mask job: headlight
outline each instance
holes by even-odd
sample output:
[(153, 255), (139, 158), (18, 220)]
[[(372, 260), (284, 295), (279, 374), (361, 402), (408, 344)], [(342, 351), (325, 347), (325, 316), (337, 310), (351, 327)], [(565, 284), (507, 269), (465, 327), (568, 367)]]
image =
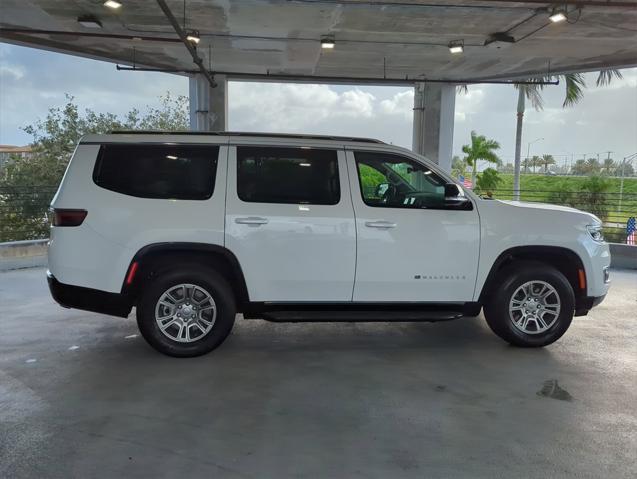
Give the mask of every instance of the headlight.
[(602, 225), (598, 224), (596, 225), (589, 225), (588, 224), (587, 229), (592, 239), (597, 242), (604, 242), (603, 230)]

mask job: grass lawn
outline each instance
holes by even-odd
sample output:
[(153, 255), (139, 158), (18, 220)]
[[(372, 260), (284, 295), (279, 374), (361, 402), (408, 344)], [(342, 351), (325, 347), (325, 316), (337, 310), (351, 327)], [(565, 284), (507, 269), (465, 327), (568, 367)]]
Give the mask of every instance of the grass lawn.
[[(521, 196), (523, 200), (526, 195), (532, 193), (533, 198), (538, 202), (541, 198), (547, 199), (550, 193), (556, 191), (580, 191), (580, 184), (587, 180), (587, 177), (562, 176), (546, 176), (542, 174), (521, 174)], [(637, 199), (637, 178), (624, 178), (624, 184), (623, 193), (627, 198), (631, 195), (636, 195), (631, 198)], [(497, 190), (504, 191), (513, 189), (513, 174), (499, 174), (504, 181)], [(612, 177), (607, 179), (611, 182), (611, 187), (607, 193), (614, 197), (620, 192), (620, 178)]]
[[(578, 192), (582, 191), (582, 184), (589, 178), (585, 177), (557, 176), (546, 176), (542, 174), (523, 174), (521, 177), (520, 200), (525, 201), (540, 202), (571, 206), (594, 213), (604, 221), (605, 228), (605, 234), (608, 240), (614, 242), (625, 242), (625, 227), (627, 220), (631, 217), (637, 217), (637, 178), (624, 178), (624, 183), (621, 208), (619, 202), (620, 178), (607, 178), (612, 186), (596, 201), (595, 205), (591, 205), (590, 200), (582, 199)], [(494, 198), (501, 199), (512, 199), (513, 181), (513, 174), (500, 174), (504, 182), (494, 192)]]

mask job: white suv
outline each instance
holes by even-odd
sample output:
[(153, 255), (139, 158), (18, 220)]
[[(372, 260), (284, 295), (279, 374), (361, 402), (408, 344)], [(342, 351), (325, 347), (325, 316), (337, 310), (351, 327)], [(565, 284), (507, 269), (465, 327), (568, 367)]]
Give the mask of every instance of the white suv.
[(336, 137), (234, 133), (160, 133), (148, 132), (85, 136), (80, 142), (52, 204), (52, 221), (48, 279), (52, 295), (62, 306), (126, 317), (135, 306), (141, 335), (157, 350), (173, 356), (198, 356), (220, 345), (232, 329), (236, 314), (275, 321), (435, 321), (478, 315), (482, 306), (489, 326), (499, 336), (513, 345), (537, 347), (552, 343), (565, 333), (574, 315), (584, 315), (604, 298), (609, 286), (610, 251), (602, 236), (601, 223), (596, 216), (570, 208), (481, 199), (427, 160), (407, 150), (374, 140)]

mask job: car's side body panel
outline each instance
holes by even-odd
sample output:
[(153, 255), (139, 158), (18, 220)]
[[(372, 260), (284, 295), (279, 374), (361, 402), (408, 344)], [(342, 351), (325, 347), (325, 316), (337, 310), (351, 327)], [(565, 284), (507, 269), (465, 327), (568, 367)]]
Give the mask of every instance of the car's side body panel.
[[(607, 244), (593, 241), (586, 228), (595, 221), (593, 216), (568, 208), (534, 205), (522, 203), (484, 200), (478, 203), (481, 222), (481, 243), (480, 260), (474, 296), (476, 302), (480, 296), (491, 268), (502, 253), (514, 248), (538, 246), (563, 248), (576, 254), (582, 262), (586, 275), (586, 295), (597, 297), (607, 294), (609, 284), (604, 282), (603, 270), (610, 266), (610, 252)], [(537, 260), (542, 262), (542, 257), (538, 255)]]
[[(251, 301), (275, 301), (334, 302), (351, 301), (355, 267), (356, 235), (344, 153), (342, 148), (337, 149), (340, 187), (340, 201), (334, 205), (294, 204), (247, 202), (240, 199), (237, 193), (237, 169), (236, 146), (230, 146), (225, 238), (225, 246), (237, 256), (244, 273)], [(310, 143), (305, 148), (317, 147)]]
[[(347, 150), (352, 196), (356, 216), (357, 240), (356, 281), (353, 300), (358, 302), (389, 301), (424, 302), (461, 302), (472, 301), (479, 255), (480, 235), (478, 214), (475, 208), (468, 210), (417, 209), (403, 208), (382, 208), (369, 206), (363, 201), (354, 150)], [(379, 228), (372, 225), (388, 223), (388, 228)], [(407, 160), (417, 161), (414, 157)]]
[(49, 268), (61, 283), (111, 292), (119, 292), (131, 260), (137, 251), (150, 244), (166, 242), (190, 242), (223, 245), (226, 186), (227, 146), (223, 145), (219, 148), (215, 185), (212, 197), (206, 200), (178, 200), (139, 198), (107, 190), (98, 186), (91, 180), (100, 144), (80, 144), (68, 169), (61, 187), (51, 205), (55, 208), (80, 208), (89, 211), (81, 226), (72, 228), (52, 228), (49, 259)]

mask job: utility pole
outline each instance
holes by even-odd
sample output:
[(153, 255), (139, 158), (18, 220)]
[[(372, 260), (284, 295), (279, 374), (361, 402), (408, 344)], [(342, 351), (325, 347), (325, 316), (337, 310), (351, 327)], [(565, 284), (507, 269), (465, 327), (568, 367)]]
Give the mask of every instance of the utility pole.
[(622, 199), (623, 193), (623, 189), (625, 169), (626, 163), (629, 162), (632, 164), (632, 160), (637, 157), (637, 153), (633, 154), (623, 158), (622, 163), (621, 175), (620, 186), (619, 198), (618, 207), (618, 212), (621, 212)]

